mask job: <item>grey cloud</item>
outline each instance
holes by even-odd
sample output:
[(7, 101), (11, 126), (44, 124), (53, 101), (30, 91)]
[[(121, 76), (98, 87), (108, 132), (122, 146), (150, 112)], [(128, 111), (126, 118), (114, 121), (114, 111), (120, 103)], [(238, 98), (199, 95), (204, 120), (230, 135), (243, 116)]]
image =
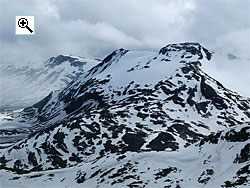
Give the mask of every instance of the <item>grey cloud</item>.
[[(194, 40), (200, 41), (210, 48), (224, 48), (228, 46), (228, 49), (232, 51), (233, 48), (240, 48), (245, 47), (249, 50), (250, 42), (250, 34), (249, 30), (250, 26), (250, 2), (247, 0), (236, 1), (232, 0), (211, 0), (207, 1), (203, 0), (197, 1), (196, 0), (195, 9), (189, 13), (189, 21), (188, 26), (186, 31), (188, 38), (192, 38)], [(239, 45), (239, 41), (245, 43)]]
[[(1, 3), (1, 36), (1, 63), (12, 61), (24, 62), (43, 61), (52, 56), (60, 54), (70, 54), (88, 57), (93, 57), (102, 58), (113, 50), (121, 47), (133, 50), (144, 50), (157, 51), (162, 47), (169, 43), (175, 43), (187, 41), (195, 41), (214, 51), (225, 54), (230, 53), (245, 59), (250, 58), (249, 49), (250, 51), (250, 4), (249, 0), (243, 0), (239, 1), (231, 0), (134, 0), (97, 0), (93, 1), (85, 0), (13, 0), (2, 0)], [(16, 36), (14, 33), (14, 20), (16, 15), (28, 15), (35, 15), (36, 32), (35, 36)], [(249, 84), (248, 76), (250, 73), (248, 68), (249, 61), (242, 61), (242, 62), (229, 67), (226, 62), (222, 62), (215, 66), (215, 72), (223, 71), (225, 75), (240, 74), (246, 75), (246, 80), (235, 78), (232, 83), (242, 82), (244, 85)], [(243, 94), (250, 96), (250, 92), (243, 88), (241, 89), (234, 87)]]

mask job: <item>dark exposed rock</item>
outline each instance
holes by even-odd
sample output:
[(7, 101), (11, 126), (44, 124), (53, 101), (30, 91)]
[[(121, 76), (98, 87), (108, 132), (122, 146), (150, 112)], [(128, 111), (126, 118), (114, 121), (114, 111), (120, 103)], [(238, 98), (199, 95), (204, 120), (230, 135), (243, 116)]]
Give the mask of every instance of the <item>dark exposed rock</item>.
[(28, 159), (29, 163), (33, 165), (33, 166), (37, 166), (38, 164), (37, 159), (36, 161), (35, 153), (33, 152), (29, 152)]
[(54, 135), (53, 139), (54, 138), (53, 144), (54, 143), (56, 143), (57, 147), (64, 151), (64, 152), (68, 153), (67, 147), (65, 143), (64, 142), (65, 134), (62, 132), (58, 132)]
[(243, 176), (245, 177), (238, 177), (236, 181), (226, 181), (224, 185), (222, 185), (223, 188), (234, 187), (236, 187), (240, 185), (247, 185), (248, 179), (247, 181), (247, 176)]
[(207, 183), (211, 178), (211, 177), (214, 173), (213, 169), (206, 169), (206, 171), (204, 171), (198, 179), (198, 182), (203, 184), (207, 184)]
[(73, 152), (71, 157), (69, 157), (70, 162), (71, 161), (74, 161), (78, 163), (82, 162), (82, 159), (79, 157), (74, 153)]
[[(191, 130), (190, 129), (190, 125), (189, 125), (185, 123), (175, 123), (169, 127), (168, 131), (173, 133), (176, 132), (179, 134), (182, 139), (187, 140), (191, 143), (193, 143), (199, 140), (204, 137), (202, 134), (198, 134), (195, 132)], [(188, 140), (187, 137), (190, 137)]]
[(168, 148), (172, 149), (174, 151), (178, 149), (179, 147), (178, 148), (178, 143), (175, 142), (176, 139), (170, 134), (165, 132), (162, 132), (146, 146), (147, 148), (151, 148), (152, 150), (161, 151), (162, 151)]
[(38, 111), (42, 111), (41, 110), (48, 102), (51, 98), (53, 93), (52, 91), (49, 95), (39, 102), (33, 105), (34, 108), (38, 108)]
[(168, 167), (170, 168), (161, 169), (158, 173), (154, 174), (155, 176), (155, 178), (156, 180), (164, 177), (167, 177), (169, 173), (170, 175), (171, 172), (175, 172), (173, 173), (177, 172), (177, 168), (175, 167)]
[(1, 169), (6, 167), (6, 164), (9, 160), (6, 159), (4, 155), (1, 157), (0, 158), (0, 167)]
[(208, 136), (207, 136), (200, 141), (199, 146), (201, 146), (205, 144), (206, 143), (218, 144), (218, 142), (220, 138), (222, 132), (216, 132), (218, 133), (213, 133)]
[(137, 151), (137, 153), (145, 142), (145, 141), (143, 137), (145, 136), (145, 133), (139, 132), (136, 134), (126, 133), (122, 138), (122, 139), (128, 146), (125, 148), (123, 149), (130, 151)]
[(45, 64), (46, 67), (55, 68), (53, 67), (57, 66), (66, 61), (69, 61), (72, 66), (78, 66), (82, 67), (85, 63), (86, 64), (85, 62), (81, 62), (77, 60), (78, 59), (70, 56), (68, 56), (60, 55), (56, 57), (52, 57), (48, 60), (47, 61)]
[(243, 128), (238, 132), (233, 129), (226, 133), (225, 138), (228, 142), (240, 142), (247, 141), (250, 137), (249, 129), (250, 129), (249, 127), (245, 127)]
[(210, 60), (213, 54), (206, 49), (199, 45), (201, 44), (197, 43), (193, 43), (189, 42), (190, 43), (171, 44), (167, 45), (167, 46), (162, 48), (159, 52), (159, 54), (162, 54), (168, 56), (169, 54), (169, 52), (178, 51), (184, 50), (182, 51), (184, 51), (181, 57), (184, 58), (187, 53), (189, 55), (186, 57), (189, 57), (191, 53), (191, 55), (198, 55), (200, 60), (203, 58), (202, 51), (203, 50), (205, 52), (206, 56), (207, 59)]
[(238, 153), (234, 161), (236, 163), (243, 163), (249, 161), (250, 161), (250, 144), (246, 144), (242, 150), (241, 150), (239, 155)]
[(244, 174), (249, 175), (249, 172), (250, 164), (248, 164), (242, 168), (239, 170), (238, 170), (236, 174), (239, 176)]
[(84, 172), (78, 172), (76, 179), (76, 181), (78, 184), (83, 183), (86, 179), (86, 173)]
[(221, 110), (222, 109), (226, 109), (228, 108), (223, 99), (221, 96), (219, 96), (213, 88), (207, 84), (206, 85), (205, 79), (206, 78), (202, 77), (200, 86), (201, 88), (201, 92), (206, 99), (210, 99), (217, 109)]
[(204, 102), (196, 103), (195, 106), (198, 112), (202, 111), (204, 113), (208, 112), (207, 111), (207, 107), (210, 102), (208, 101), (206, 102)]
[(119, 150), (119, 148), (115, 145), (113, 145), (111, 140), (107, 140), (105, 144), (104, 142), (105, 152), (111, 151), (109, 152), (113, 153), (120, 151)]

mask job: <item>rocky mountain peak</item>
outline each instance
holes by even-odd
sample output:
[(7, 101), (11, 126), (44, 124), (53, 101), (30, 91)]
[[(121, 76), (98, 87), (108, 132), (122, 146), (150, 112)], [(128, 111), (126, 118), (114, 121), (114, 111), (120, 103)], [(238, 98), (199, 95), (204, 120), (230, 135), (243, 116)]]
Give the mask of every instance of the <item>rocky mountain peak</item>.
[(198, 59), (203, 59), (204, 55), (207, 60), (211, 60), (212, 54), (213, 53), (203, 47), (198, 43), (194, 43), (188, 42), (187, 43), (171, 44), (168, 45), (162, 48), (159, 52), (159, 54), (165, 55), (170, 58), (173, 58), (177, 56), (177, 53), (182, 58), (188, 59), (193, 57), (194, 56), (198, 56)]
[(69, 55), (57, 55), (59, 56), (49, 58), (45, 63), (45, 67), (54, 68), (56, 66), (60, 65), (64, 62), (69, 62), (71, 66), (76, 67), (82, 67), (87, 63), (83, 61), (83, 58)]

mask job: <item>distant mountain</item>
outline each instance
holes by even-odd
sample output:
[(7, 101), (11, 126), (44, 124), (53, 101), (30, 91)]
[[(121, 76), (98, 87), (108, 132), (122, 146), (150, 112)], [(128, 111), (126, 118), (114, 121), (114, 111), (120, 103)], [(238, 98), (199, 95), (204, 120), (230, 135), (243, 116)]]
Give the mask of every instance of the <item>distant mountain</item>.
[[(250, 185), (247, 173), (249, 158), (250, 99), (241, 96), (224, 87), (221, 83), (211, 77), (202, 70), (202, 64), (212, 63), (212, 53), (197, 43), (168, 44), (157, 53), (149, 52), (132, 51), (121, 49), (114, 51), (101, 62), (77, 78), (61, 91), (53, 92), (41, 101), (25, 109), (17, 115), (25, 122), (31, 123), (33, 127), (27, 129), (28, 137), (7, 148), (0, 150), (0, 163), (3, 170), (1, 181), (7, 177), (12, 180), (10, 184), (17, 182), (28, 184), (34, 186), (34, 182), (41, 187), (45, 180), (47, 186), (100, 187), (189, 187), (229, 187)], [(8, 171), (20, 174), (31, 173), (27, 175), (15, 175)]]
[(1, 64), (0, 68), (1, 82), (1, 87), (0, 100), (1, 98), (0, 109), (1, 111), (6, 110), (14, 110), (26, 107), (26, 106), (31, 105), (40, 100), (50, 93), (52, 91), (58, 90), (64, 88), (66, 85), (85, 71), (100, 62), (98, 60), (92, 59), (88, 59), (80, 57), (68, 55), (60, 55), (56, 57), (52, 57), (42, 64), (36, 63), (33, 64), (19, 65), (17, 61), (16, 63)]

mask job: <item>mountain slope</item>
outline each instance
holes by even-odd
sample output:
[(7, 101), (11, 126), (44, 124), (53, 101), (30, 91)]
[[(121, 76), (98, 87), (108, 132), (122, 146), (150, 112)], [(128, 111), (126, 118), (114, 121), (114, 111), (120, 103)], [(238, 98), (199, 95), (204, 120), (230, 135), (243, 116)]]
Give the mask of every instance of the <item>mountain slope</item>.
[(86, 71), (99, 62), (99, 60), (89, 59), (68, 55), (60, 55), (56, 57), (52, 57), (42, 64), (37, 63), (24, 65), (18, 65), (18, 63), (13, 63), (3, 64), (0, 66), (1, 84), (1, 99), (0, 110), (13, 110), (23, 108), (35, 103), (43, 98), (51, 92), (60, 89), (64, 88), (66, 85), (85, 71)]
[(209, 135), (198, 142), (188, 147), (177, 152), (167, 152), (163, 151), (159, 152), (128, 152), (121, 154), (110, 154), (103, 157), (82, 162), (75, 166), (56, 170), (40, 171), (22, 175), (18, 174), (12, 174), (10, 171), (2, 170), (0, 176), (1, 182), (3, 187), (11, 187), (18, 184), (24, 187), (60, 187), (64, 186), (75, 187), (132, 187), (144, 187), (148, 188), (161, 187), (233, 187), (245, 187), (249, 186), (249, 144), (248, 140), (250, 135), (249, 134), (250, 124), (244, 124), (232, 127), (218, 133)]

